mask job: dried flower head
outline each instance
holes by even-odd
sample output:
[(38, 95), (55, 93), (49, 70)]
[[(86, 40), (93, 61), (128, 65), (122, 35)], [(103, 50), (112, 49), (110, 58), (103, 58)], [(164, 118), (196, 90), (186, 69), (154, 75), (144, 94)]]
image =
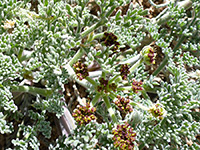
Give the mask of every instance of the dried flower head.
[(132, 87), (132, 88), (135, 93), (139, 93), (137, 92), (143, 90), (142, 85), (143, 84), (142, 81), (139, 81), (139, 82), (134, 79), (133, 78)]
[(110, 46), (113, 45), (115, 46), (111, 49), (115, 52), (119, 47), (120, 43), (118, 42), (117, 41), (117, 36), (112, 33), (105, 32), (103, 37), (102, 40), (106, 46)]
[(116, 91), (117, 85), (115, 83), (111, 83), (110, 85), (109, 83), (109, 89), (113, 90), (111, 91)]
[(78, 62), (73, 65), (73, 66), (75, 70), (75, 72), (78, 78), (81, 80), (87, 77), (88, 75), (89, 77), (88, 68), (87, 70), (87, 65), (83, 64), (82, 62), (78, 61)]
[(79, 122), (79, 125), (83, 125), (87, 124), (92, 120), (96, 120), (96, 118), (94, 114), (96, 110), (96, 108), (94, 107), (90, 108), (90, 104), (88, 103), (86, 103), (86, 106), (82, 106), (78, 105), (78, 108), (74, 110), (74, 113), (73, 111), (72, 115), (75, 119), (78, 124)]
[(146, 46), (142, 49), (141, 54), (143, 57), (144, 62), (148, 65), (155, 64), (155, 61), (156, 53), (154, 53), (154, 49), (150, 46)]
[(152, 114), (152, 116), (153, 116), (160, 119), (161, 121), (163, 119), (166, 113), (165, 109), (163, 108), (162, 104), (158, 103), (156, 104), (151, 107), (150, 107), (148, 111), (150, 111), (148, 112)]
[(117, 36), (112, 33), (105, 32), (103, 37), (102, 40), (103, 40), (105, 45), (107, 46), (111, 46), (111, 45), (115, 44), (116, 40), (117, 40)]
[(122, 64), (120, 67), (120, 74), (123, 80), (126, 80), (127, 79), (127, 75), (130, 73), (129, 68), (127, 64)]
[(109, 84), (109, 81), (103, 78), (99, 78), (99, 82), (100, 84), (97, 88), (98, 92), (101, 92), (102, 91), (106, 93), (110, 91), (116, 91), (117, 85), (114, 83)]
[(137, 133), (133, 132), (133, 128), (126, 122), (125, 124), (121, 125), (117, 125), (117, 129), (115, 129), (111, 132), (114, 134), (113, 141), (114, 139), (114, 145), (115, 147), (120, 149), (121, 150), (134, 150), (134, 143), (136, 135), (136, 134)]

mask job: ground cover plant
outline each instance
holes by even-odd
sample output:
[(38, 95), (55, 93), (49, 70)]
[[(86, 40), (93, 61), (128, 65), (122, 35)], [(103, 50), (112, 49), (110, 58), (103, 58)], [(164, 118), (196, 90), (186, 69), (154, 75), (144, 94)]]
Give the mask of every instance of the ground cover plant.
[(82, 150), (161, 150), (200, 150), (200, 27), (200, 0), (156, 0), (41, 0), (0, 0), (0, 150), (16, 149), (25, 150), (29, 149), (40, 150)]

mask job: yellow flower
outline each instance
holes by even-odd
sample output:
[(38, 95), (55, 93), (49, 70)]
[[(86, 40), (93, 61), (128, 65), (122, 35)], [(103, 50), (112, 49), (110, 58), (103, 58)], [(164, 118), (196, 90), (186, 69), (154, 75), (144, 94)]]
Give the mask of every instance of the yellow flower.
[(14, 28), (15, 22), (15, 21), (8, 20), (6, 22), (2, 22), (5, 24), (2, 26), (4, 29), (9, 29)]

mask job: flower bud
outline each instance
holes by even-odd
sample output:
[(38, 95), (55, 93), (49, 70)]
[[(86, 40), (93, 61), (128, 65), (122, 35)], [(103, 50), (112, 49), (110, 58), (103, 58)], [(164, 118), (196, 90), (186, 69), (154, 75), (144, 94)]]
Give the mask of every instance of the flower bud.
[(148, 111), (150, 111), (148, 112), (152, 114), (152, 116), (154, 116), (156, 118), (160, 118), (158, 119), (162, 120), (166, 114), (166, 110), (163, 108), (162, 104), (158, 103), (156, 104), (151, 107), (150, 107)]
[(143, 57), (144, 62), (148, 65), (155, 64), (156, 53), (154, 53), (154, 49), (150, 46), (146, 46), (142, 49), (141, 54)]

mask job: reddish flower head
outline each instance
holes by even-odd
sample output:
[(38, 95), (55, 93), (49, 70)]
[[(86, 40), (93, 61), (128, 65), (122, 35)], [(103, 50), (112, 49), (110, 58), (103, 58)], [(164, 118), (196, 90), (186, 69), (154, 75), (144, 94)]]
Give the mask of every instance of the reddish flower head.
[(97, 87), (98, 92), (101, 92), (102, 91), (106, 93), (110, 91), (115, 91), (117, 87), (118, 86), (114, 83), (110, 83), (109, 85), (109, 81), (103, 78), (99, 78), (100, 85)]
[(86, 106), (82, 106), (78, 105), (78, 108), (74, 110), (74, 113), (73, 111), (72, 115), (79, 124), (79, 125), (83, 125), (87, 124), (92, 120), (96, 120), (96, 118), (94, 114), (96, 110), (96, 108), (94, 107), (90, 108), (90, 104), (88, 103), (87, 102)]
[(122, 66), (121, 64), (120, 70), (120, 74), (123, 80), (126, 80), (127, 79), (127, 75), (130, 73), (129, 68), (127, 64), (123, 64)]
[(129, 104), (130, 100), (128, 99), (126, 99), (118, 95), (117, 98), (119, 99), (115, 101), (115, 103), (120, 111), (121, 113), (126, 115), (128, 113), (133, 111), (133, 109), (131, 105)]
[(136, 93), (139, 93), (137, 92), (143, 90), (142, 85), (143, 84), (142, 81), (139, 82), (133, 79), (132, 86), (133, 91)]
[(136, 135), (136, 134), (137, 133), (133, 132), (133, 128), (126, 122), (125, 124), (121, 125), (117, 125), (117, 129), (115, 129), (111, 132), (114, 134), (113, 141), (114, 139), (114, 145), (115, 147), (120, 149), (121, 150), (134, 150), (134, 143)]
[(75, 70), (75, 72), (78, 78), (81, 80), (87, 77), (88, 75), (89, 77), (88, 68), (87, 70), (87, 65), (83, 64), (82, 62), (78, 61), (78, 62), (73, 65), (73, 66)]

